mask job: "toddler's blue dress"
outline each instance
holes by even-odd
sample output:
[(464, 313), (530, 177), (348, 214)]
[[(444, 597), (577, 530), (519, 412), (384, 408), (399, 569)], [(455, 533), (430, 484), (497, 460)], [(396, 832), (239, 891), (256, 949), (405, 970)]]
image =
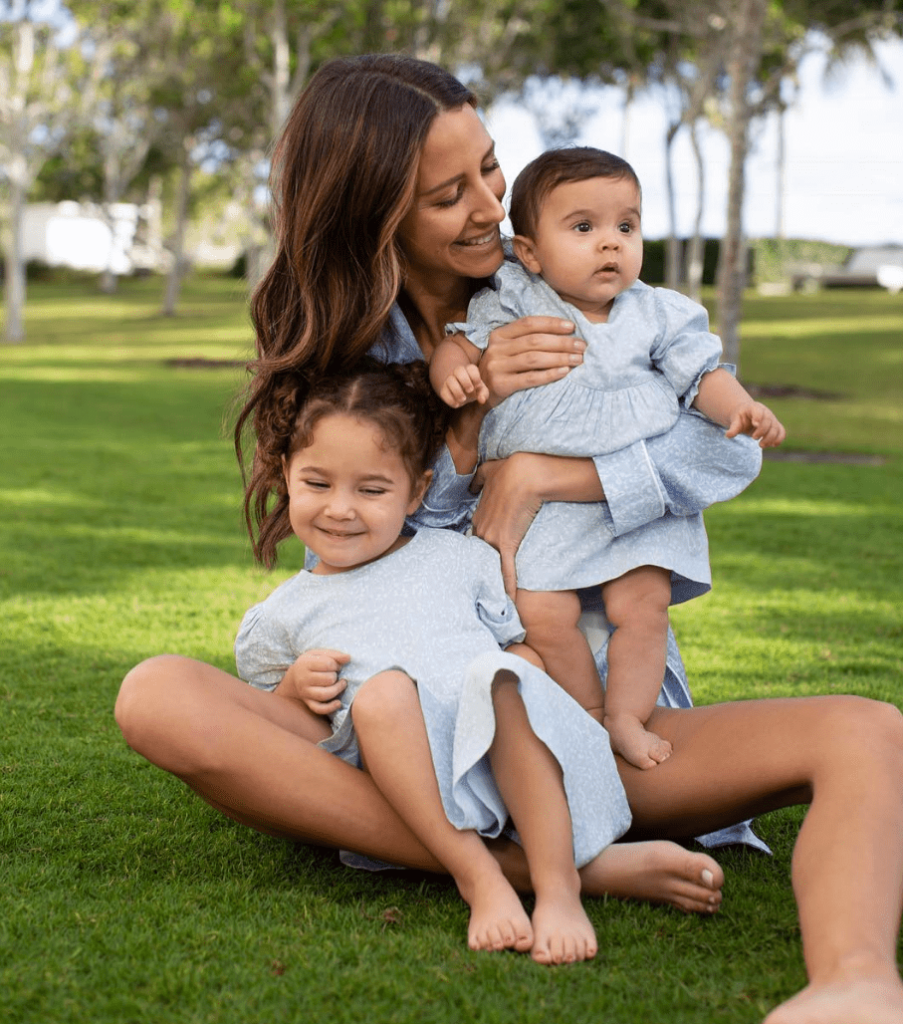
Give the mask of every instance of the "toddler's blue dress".
[(317, 575), (305, 570), (283, 583), (267, 599), (246, 612), (236, 640), (236, 660), (240, 676), (258, 688), (273, 689), (300, 653), (313, 648), (334, 648), (352, 655), (340, 674), (348, 685), (341, 695), (342, 708), (330, 717), (334, 734), (320, 745), (360, 768), (360, 757), (350, 710), (361, 684), (381, 671), (398, 667), (416, 682), (443, 806), (450, 821), (459, 829), (473, 829), (486, 836), (498, 836), (507, 825), (507, 812), (489, 768), (487, 753), (496, 729), (490, 689), (497, 672), (506, 669), (515, 673), (532, 728), (560, 763), (572, 821), (575, 862), (581, 867), (629, 828), (630, 813), (604, 729), (544, 673), (522, 659), (498, 649), (524, 637), (515, 607), (503, 590), (498, 554), (483, 541), (450, 531), (423, 529), (394, 553), (353, 570), (332, 575)]
[[(482, 290), (471, 301), (466, 322), (449, 325), (448, 332), (461, 331), (479, 348), (485, 349), (491, 330), (526, 315), (551, 315), (574, 321), (577, 335), (587, 343), (583, 362), (558, 381), (514, 393), (485, 416), (480, 435), (480, 461), (505, 458), (519, 451), (578, 457), (605, 456), (670, 431), (695, 397), (701, 376), (719, 366), (721, 341), (708, 331), (707, 310), (678, 293), (637, 282), (615, 298), (607, 323), (594, 323), (558, 296), (542, 279), (514, 261), (505, 261), (493, 280), (493, 287)], [(655, 565), (672, 571), (672, 604), (706, 593), (712, 587), (706, 533), (701, 514), (683, 516), (663, 515), (636, 529), (616, 537), (608, 520), (608, 509), (600, 503), (551, 502), (543, 505), (521, 545), (516, 562), (518, 586), (533, 591), (582, 590), (616, 578), (639, 566)]]

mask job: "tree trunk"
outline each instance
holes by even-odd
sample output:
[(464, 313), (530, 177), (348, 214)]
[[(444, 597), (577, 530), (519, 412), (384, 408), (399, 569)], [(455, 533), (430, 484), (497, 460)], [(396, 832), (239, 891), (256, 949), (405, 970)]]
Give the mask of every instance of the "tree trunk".
[(680, 121), (669, 125), (666, 135), (665, 152), (667, 201), (669, 220), (669, 231), (666, 248), (665, 271), (665, 283), (667, 287), (676, 290), (679, 286), (682, 274), (682, 255), (677, 226), (675, 186), (673, 171), (673, 143), (680, 126)]
[(6, 242), (4, 247), (5, 267), (4, 293), (5, 297), (5, 319), (4, 340), (8, 343), (16, 344), (24, 341), (25, 333), (23, 316), (26, 294), (25, 266), (23, 253), (24, 215), (26, 192), (27, 168), (25, 157), (16, 153), (12, 158), (8, 169), (9, 191), (9, 219)]
[(174, 316), (184, 275), (187, 269), (184, 251), (192, 170), (190, 153), (194, 145), (194, 138), (184, 139), (177, 195), (176, 225), (171, 246), (172, 264), (168, 276), (164, 300), (161, 312), (162, 316)]
[(705, 166), (699, 142), (696, 121), (690, 123), (690, 136), (697, 172), (697, 205), (692, 236), (689, 245), (686, 259), (687, 295), (696, 302), (700, 302), (704, 268), (705, 241), (702, 236), (702, 222), (704, 210), (705, 188)]
[(745, 185), (745, 163), (749, 148), (749, 136), (752, 114), (750, 92), (761, 62), (763, 23), (768, 0), (739, 0), (732, 12), (731, 41), (727, 67), (730, 83), (730, 102), (727, 127), (730, 149), (730, 161), (726, 229), (721, 248), (718, 273), (718, 304), (719, 326), (726, 361), (740, 366), (740, 324), (742, 316), (742, 301), (746, 280), (747, 253), (742, 224), (742, 208)]

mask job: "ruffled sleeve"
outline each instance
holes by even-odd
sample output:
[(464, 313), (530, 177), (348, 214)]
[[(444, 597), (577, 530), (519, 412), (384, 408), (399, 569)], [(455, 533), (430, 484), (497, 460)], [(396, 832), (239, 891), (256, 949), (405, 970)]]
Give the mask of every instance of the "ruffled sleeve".
[(463, 333), (469, 341), (482, 351), (487, 348), (490, 334), (497, 328), (519, 318), (519, 314), (507, 308), (499, 291), (494, 287), (487, 287), (476, 293), (470, 301), (467, 312), (467, 320), (463, 322), (454, 322), (446, 325), (445, 330), (448, 335)]
[(262, 602), (247, 611), (241, 622), (235, 643), (236, 666), (239, 677), (258, 689), (272, 691), (282, 680), (287, 670), (293, 663), (296, 657), (289, 642), (288, 634), (278, 621), (274, 620), (266, 611), (266, 602)]
[(491, 631), (501, 647), (524, 640), (525, 633), (514, 604), (505, 591), (502, 577), (500, 556), (490, 545), (476, 537), (469, 537), (466, 541), (469, 559), (473, 564), (469, 574), (474, 582), (476, 605), (480, 619)]
[(651, 352), (652, 363), (664, 374), (685, 407), (690, 406), (698, 391), (698, 385), (702, 376), (718, 367), (722, 352), (721, 340), (709, 331), (708, 313), (704, 307), (679, 293), (668, 289), (656, 288), (651, 291), (654, 299), (658, 341)]

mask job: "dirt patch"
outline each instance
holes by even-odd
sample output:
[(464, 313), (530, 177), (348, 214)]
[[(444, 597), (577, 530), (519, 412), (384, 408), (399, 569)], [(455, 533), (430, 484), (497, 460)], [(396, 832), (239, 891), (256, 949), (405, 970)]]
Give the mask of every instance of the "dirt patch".
[(247, 362), (243, 360), (216, 360), (197, 357), (195, 358), (178, 358), (165, 361), (165, 365), (173, 367), (197, 369), (242, 368), (246, 366)]
[(758, 399), (769, 398), (799, 398), (813, 400), (832, 401), (839, 400), (849, 397), (843, 393), (806, 388), (793, 385), (752, 384), (744, 382), (744, 386), (753, 397)]

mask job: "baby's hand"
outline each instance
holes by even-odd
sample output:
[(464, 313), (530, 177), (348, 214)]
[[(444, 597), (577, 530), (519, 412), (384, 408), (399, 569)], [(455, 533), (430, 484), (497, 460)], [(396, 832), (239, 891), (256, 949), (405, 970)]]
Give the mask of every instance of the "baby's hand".
[(446, 379), (439, 391), (440, 398), (448, 405), (453, 408), (458, 408), (473, 401), (482, 404), (486, 402), (489, 396), (489, 390), (483, 381), (477, 366), (472, 363), (457, 367)]
[(339, 671), (350, 659), (350, 655), (330, 649), (314, 649), (302, 653), (289, 669), (285, 677), (294, 692), (295, 697), (304, 702), (313, 713), (320, 715), (328, 715), (338, 710), (342, 706), (338, 696), (346, 687), (346, 682), (338, 678)]
[(732, 413), (726, 435), (729, 439), (740, 433), (748, 434), (758, 441), (762, 448), (774, 447), (782, 443), (786, 436), (786, 430), (772, 411), (763, 403), (751, 401), (739, 406)]

